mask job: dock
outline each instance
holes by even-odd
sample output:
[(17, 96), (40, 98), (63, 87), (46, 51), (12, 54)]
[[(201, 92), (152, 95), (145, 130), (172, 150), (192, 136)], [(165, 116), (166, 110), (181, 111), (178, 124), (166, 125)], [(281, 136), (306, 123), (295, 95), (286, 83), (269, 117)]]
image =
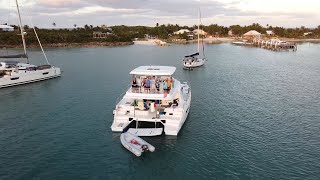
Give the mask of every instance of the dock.
[(268, 39), (254, 38), (253, 40), (253, 44), (254, 46), (263, 48), (275, 51), (297, 51), (297, 45), (296, 43), (290, 42), (282, 41), (278, 39)]

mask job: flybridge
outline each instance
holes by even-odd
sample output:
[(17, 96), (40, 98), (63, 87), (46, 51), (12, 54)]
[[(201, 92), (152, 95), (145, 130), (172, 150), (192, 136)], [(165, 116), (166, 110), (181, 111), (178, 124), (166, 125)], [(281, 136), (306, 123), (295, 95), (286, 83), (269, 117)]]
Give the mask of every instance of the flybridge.
[(176, 68), (171, 66), (140, 66), (130, 72), (130, 74), (135, 75), (155, 75), (166, 76), (170, 76), (175, 72)]

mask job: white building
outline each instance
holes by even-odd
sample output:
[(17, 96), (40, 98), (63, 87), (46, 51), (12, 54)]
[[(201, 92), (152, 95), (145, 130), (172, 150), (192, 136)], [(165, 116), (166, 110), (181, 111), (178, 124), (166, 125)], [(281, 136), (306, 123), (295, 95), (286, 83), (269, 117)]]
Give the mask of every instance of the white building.
[(6, 25), (0, 25), (0, 31), (5, 31), (10, 32), (14, 31), (14, 27), (13, 27)]
[(312, 32), (307, 32), (303, 34), (303, 36), (307, 36), (312, 34)]
[(272, 30), (268, 30), (266, 31), (267, 35), (272, 36), (270, 35), (274, 35), (274, 32)]
[(193, 33), (196, 35), (198, 35), (198, 33), (201, 35), (206, 36), (207, 34), (208, 33), (201, 29), (200, 30), (196, 29), (192, 31), (194, 32)]
[(261, 36), (261, 33), (260, 33), (255, 30), (251, 30), (247, 32), (248, 33), (243, 34), (243, 37), (247, 39), (251, 39), (258, 38)]

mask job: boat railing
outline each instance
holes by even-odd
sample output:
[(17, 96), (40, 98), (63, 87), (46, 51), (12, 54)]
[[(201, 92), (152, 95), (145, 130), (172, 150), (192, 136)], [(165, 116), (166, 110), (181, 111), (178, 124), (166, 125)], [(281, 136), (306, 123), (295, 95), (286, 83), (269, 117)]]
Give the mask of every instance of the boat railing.
[[(117, 98), (115, 104), (117, 105), (122, 99), (122, 98), (127, 91), (122, 91), (122, 92)], [(130, 84), (126, 86), (126, 90), (127, 89), (132, 85)]]
[(174, 78), (172, 82), (171, 81), (171, 86), (166, 89), (164, 89), (162, 82), (160, 83), (158, 87), (157, 87), (154, 85), (153, 85), (150, 87), (149, 88), (141, 86), (131, 86), (127, 92), (129, 93), (133, 93), (150, 94), (170, 94), (171, 90), (175, 88), (176, 81)]
[(165, 93), (169, 94), (172, 88), (169, 88), (165, 90), (166, 89), (161, 88), (157, 89), (158, 88), (153, 88), (137, 87), (132, 87), (126, 92), (133, 93), (149, 94), (165, 94)]

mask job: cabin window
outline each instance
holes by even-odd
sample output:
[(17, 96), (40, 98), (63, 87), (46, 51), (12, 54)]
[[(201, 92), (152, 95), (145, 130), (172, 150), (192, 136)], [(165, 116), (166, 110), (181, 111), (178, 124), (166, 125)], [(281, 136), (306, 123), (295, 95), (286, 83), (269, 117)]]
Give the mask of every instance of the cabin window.
[(50, 72), (45, 72), (41, 74), (46, 75)]
[(18, 77), (15, 77), (11, 78), (11, 80), (16, 80), (20, 78)]

